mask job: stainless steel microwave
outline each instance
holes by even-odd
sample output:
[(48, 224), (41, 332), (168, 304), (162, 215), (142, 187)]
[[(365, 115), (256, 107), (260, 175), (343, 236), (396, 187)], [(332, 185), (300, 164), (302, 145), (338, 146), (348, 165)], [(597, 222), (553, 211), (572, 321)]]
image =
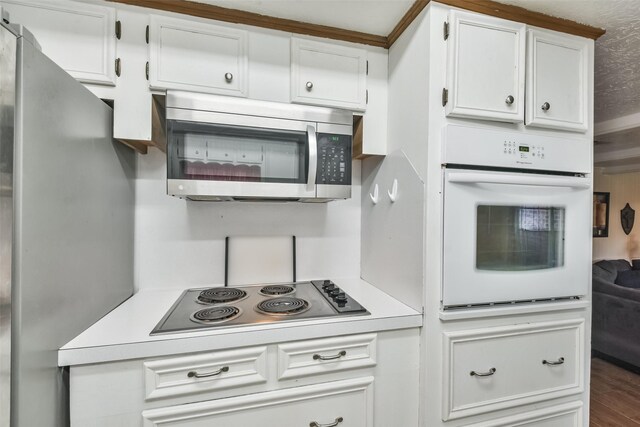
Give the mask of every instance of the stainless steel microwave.
[(194, 200), (227, 201), (234, 200), (270, 200), (314, 202), (351, 198), (352, 113), (347, 111), (234, 98), (178, 91), (168, 91), (166, 99), (167, 161), (167, 191), (169, 195)]

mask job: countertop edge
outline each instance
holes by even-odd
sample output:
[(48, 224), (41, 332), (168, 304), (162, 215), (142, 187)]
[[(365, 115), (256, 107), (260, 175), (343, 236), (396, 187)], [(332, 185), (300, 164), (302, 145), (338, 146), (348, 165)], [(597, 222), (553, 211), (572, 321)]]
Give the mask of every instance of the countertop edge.
[[(294, 325), (283, 328), (264, 330), (255, 330), (223, 335), (201, 335), (192, 337), (170, 338), (163, 340), (79, 348), (63, 349), (58, 350), (58, 366), (72, 366), (120, 361), (212, 350), (285, 342), (298, 340), (322, 338), (334, 336), (415, 328), (421, 327), (423, 323), (422, 315), (416, 311), (415, 314), (371, 319), (358, 319), (351, 322), (342, 322), (331, 324), (331, 334), (327, 334), (327, 324)], [(179, 351), (176, 351), (176, 342), (180, 343)]]

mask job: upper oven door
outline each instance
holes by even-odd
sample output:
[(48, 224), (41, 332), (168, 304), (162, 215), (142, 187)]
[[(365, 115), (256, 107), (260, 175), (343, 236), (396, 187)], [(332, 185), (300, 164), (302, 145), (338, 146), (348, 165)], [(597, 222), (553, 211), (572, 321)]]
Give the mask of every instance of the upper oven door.
[(181, 109), (167, 109), (167, 155), (168, 193), (177, 196), (193, 197), (299, 199), (316, 197), (317, 157), (317, 123), (310, 122)]
[(445, 307), (580, 296), (588, 294), (591, 252), (591, 182), (586, 178), (532, 174), (446, 169), (444, 175), (444, 260), (442, 302)]

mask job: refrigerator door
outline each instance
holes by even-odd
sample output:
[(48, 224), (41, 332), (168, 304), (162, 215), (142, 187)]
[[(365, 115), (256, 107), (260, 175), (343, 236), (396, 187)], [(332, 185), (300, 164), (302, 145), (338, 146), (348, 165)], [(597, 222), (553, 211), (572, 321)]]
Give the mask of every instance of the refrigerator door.
[(8, 427), (10, 422), (11, 340), (11, 294), (12, 272), (12, 225), (13, 203), (13, 184), (12, 180), (13, 160), (16, 56), (16, 36), (0, 25), (0, 427)]
[(20, 38), (18, 44), (14, 176), (14, 231), (12, 316), (12, 426), (29, 426), (50, 427), (68, 425), (67, 384), (63, 369), (57, 367), (57, 350), (133, 293), (133, 246), (135, 157), (132, 151), (112, 139), (112, 110), (28, 42)]

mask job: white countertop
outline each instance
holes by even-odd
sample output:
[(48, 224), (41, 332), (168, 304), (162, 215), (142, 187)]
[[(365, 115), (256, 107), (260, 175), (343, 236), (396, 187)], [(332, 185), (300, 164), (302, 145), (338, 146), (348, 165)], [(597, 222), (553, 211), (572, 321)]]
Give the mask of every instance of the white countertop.
[(69, 366), (210, 350), (349, 334), (410, 328), (422, 326), (422, 315), (361, 279), (340, 279), (335, 282), (372, 313), (368, 316), (344, 316), (288, 322), (240, 326), (202, 331), (150, 336), (152, 330), (185, 289), (141, 290), (64, 346), (58, 351), (58, 366)]

